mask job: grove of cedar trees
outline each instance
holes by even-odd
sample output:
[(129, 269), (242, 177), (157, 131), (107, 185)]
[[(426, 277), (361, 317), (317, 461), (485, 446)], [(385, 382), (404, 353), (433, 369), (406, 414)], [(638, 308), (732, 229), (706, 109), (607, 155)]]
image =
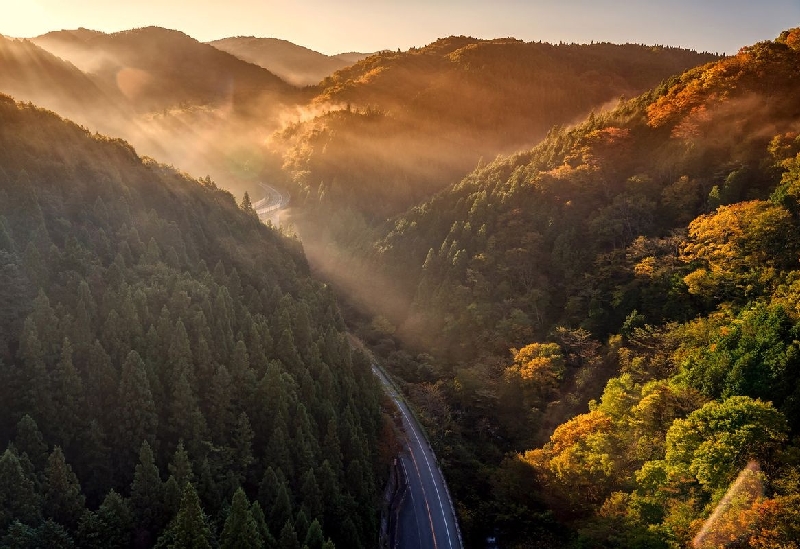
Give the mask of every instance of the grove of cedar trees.
[(240, 206), (208, 178), (199, 181), (138, 155), (127, 143), (95, 135), (46, 111), (0, 96), (0, 457), (0, 547), (230, 547), (287, 548), (373, 547), (376, 542), (378, 480), (384, 473), (377, 444), (384, 428), (379, 389), (365, 357), (351, 352), (332, 292), (310, 278), (300, 243), (261, 223), (250, 205)]

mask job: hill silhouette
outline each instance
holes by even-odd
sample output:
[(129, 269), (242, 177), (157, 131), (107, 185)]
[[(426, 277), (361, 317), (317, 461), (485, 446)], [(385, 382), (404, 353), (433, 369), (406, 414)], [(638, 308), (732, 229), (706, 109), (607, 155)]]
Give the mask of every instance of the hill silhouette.
[(277, 100), (291, 94), (292, 88), (269, 71), (202, 43), (181, 32), (157, 27), (147, 27), (109, 34), (81, 29), (74, 31), (56, 31), (31, 39), (38, 45), (71, 62), (98, 80), (108, 89), (116, 89), (141, 111), (155, 111), (180, 105), (203, 105), (229, 103), (235, 108), (267, 95)]
[(239, 58), (262, 67), (277, 75), (287, 82), (299, 86), (315, 85), (338, 70), (346, 67), (364, 58), (368, 54), (350, 53), (329, 56), (285, 40), (275, 38), (231, 37), (210, 42), (208, 43)]

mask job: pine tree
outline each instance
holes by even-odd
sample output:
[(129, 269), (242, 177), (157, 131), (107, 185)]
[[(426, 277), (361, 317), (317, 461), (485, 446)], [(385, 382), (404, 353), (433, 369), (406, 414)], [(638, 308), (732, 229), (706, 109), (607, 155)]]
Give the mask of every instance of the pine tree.
[(200, 454), (200, 443), (203, 439), (206, 428), (205, 421), (198, 405), (197, 400), (186, 375), (181, 375), (174, 389), (173, 397), (170, 404), (170, 420), (168, 424), (172, 440), (177, 442), (181, 438), (185, 438), (190, 449), (194, 455)]
[(190, 458), (184, 447), (182, 439), (178, 444), (171, 464), (169, 464), (168, 469), (171, 475), (174, 476), (178, 486), (182, 492), (185, 487), (186, 483), (194, 483), (194, 475)]
[(17, 451), (21, 454), (26, 454), (37, 471), (44, 471), (49, 455), (47, 446), (35, 420), (30, 415), (25, 414), (17, 424), (17, 433), (14, 441)]
[(240, 204), (240, 209), (250, 216), (258, 219), (258, 214), (254, 208), (248, 192), (246, 190)]
[(243, 411), (239, 417), (233, 439), (233, 467), (237, 474), (240, 485), (248, 480), (252, 465), (255, 461), (252, 449), (252, 443), (254, 435), (247, 413)]
[(261, 549), (264, 545), (260, 532), (250, 510), (250, 504), (243, 490), (239, 488), (234, 495), (230, 511), (220, 539), (220, 549)]
[(118, 402), (118, 384), (117, 373), (112, 365), (111, 358), (96, 338), (89, 348), (88, 355), (84, 368), (83, 383), (87, 409), (92, 411), (106, 433), (111, 433), (114, 426), (113, 411)]
[(60, 444), (69, 451), (72, 449), (72, 444), (76, 437), (85, 430), (85, 403), (82, 382), (73, 364), (73, 350), (69, 339), (65, 338), (62, 345), (61, 357), (52, 375), (52, 398), (58, 419), (55, 441)]
[(198, 495), (193, 485), (189, 482), (184, 489), (179, 512), (171, 528), (174, 534), (174, 544), (169, 547), (173, 549), (211, 549), (213, 538), (206, 518), (201, 507)]
[(264, 512), (258, 501), (254, 501), (250, 510), (264, 544), (265, 549), (275, 549), (276, 541), (269, 530)]
[(301, 508), (311, 520), (324, 519), (324, 511), (322, 499), (322, 493), (317, 483), (313, 469), (309, 469), (303, 476), (300, 489), (301, 504)]
[(212, 440), (217, 444), (225, 444), (229, 442), (229, 435), (234, 419), (232, 409), (232, 397), (231, 378), (225, 366), (219, 364), (208, 391), (208, 415), (212, 436)]
[(271, 531), (280, 532), (284, 524), (292, 520), (293, 516), (292, 507), (288, 485), (285, 483), (279, 487), (275, 503), (271, 508), (268, 508), (269, 518), (268, 524)]
[(305, 512), (301, 509), (297, 514), (294, 522), (294, 526), (298, 539), (306, 540), (305, 539), (308, 533), (309, 525), (309, 521)]
[(24, 365), (24, 376), (26, 391), (25, 400), (25, 408), (45, 427), (45, 431), (49, 434), (53, 426), (57, 425), (56, 414), (51, 396), (52, 395), (50, 377), (45, 360), (46, 353), (41, 341), (34, 317), (30, 316), (26, 319), (20, 341), (20, 345), (18, 353)]
[(17, 456), (8, 448), (0, 457), (0, 531), (4, 531), (16, 519), (28, 524), (36, 524), (40, 519), (40, 502), (35, 490), (34, 483), (25, 474)]
[(84, 491), (87, 497), (87, 502), (90, 507), (96, 507), (101, 501), (112, 482), (113, 476), (113, 470), (110, 459), (110, 449), (106, 443), (106, 436), (97, 420), (93, 419), (90, 423), (88, 430), (83, 436), (80, 445), (82, 449), (81, 459), (77, 461), (77, 469), (80, 477), (84, 479)]
[(118, 468), (133, 468), (134, 461), (131, 456), (136, 454), (134, 449), (141, 447), (144, 441), (148, 441), (148, 449), (155, 441), (158, 424), (158, 418), (144, 363), (136, 351), (131, 351), (123, 364), (119, 392), (119, 403), (116, 439), (116, 447), (121, 454)]
[(296, 533), (291, 521), (287, 520), (281, 530), (278, 542), (279, 549), (301, 549), (301, 547)]
[(171, 519), (175, 517), (179, 510), (182, 497), (182, 491), (174, 475), (170, 475), (167, 481), (164, 485), (164, 509), (165, 515)]
[(303, 544), (309, 549), (323, 549), (324, 539), (322, 528), (318, 520), (314, 519), (310, 525)]
[(61, 448), (56, 446), (50, 455), (45, 472), (46, 482), (44, 489), (43, 511), (45, 516), (72, 530), (76, 529), (79, 521), (85, 511), (85, 498), (82, 493), (80, 485), (71, 467), (66, 462)]
[(169, 347), (168, 354), (168, 360), (166, 364), (166, 375), (170, 387), (175, 387), (182, 375), (186, 376), (192, 387), (196, 388), (196, 380), (194, 379), (193, 360), (189, 338), (183, 322), (179, 319), (176, 323), (172, 335), (172, 340)]
[(145, 440), (141, 445), (139, 456), (139, 462), (136, 466), (134, 477), (131, 487), (130, 502), (137, 530), (136, 538), (144, 543), (151, 543), (155, 540), (155, 536), (163, 524), (164, 520), (163, 511), (164, 487), (149, 443)]
[(125, 548), (131, 546), (131, 532), (133, 528), (133, 521), (131, 512), (125, 500), (116, 492), (112, 489), (106, 496), (96, 513), (87, 512), (81, 520), (76, 538), (79, 540), (81, 549), (92, 549)]

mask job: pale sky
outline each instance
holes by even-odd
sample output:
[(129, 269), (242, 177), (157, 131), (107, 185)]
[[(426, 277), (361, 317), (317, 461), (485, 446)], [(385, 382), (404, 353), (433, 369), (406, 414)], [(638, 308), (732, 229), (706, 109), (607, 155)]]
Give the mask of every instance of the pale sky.
[(440, 37), (463, 34), (483, 38), (514, 36), (526, 41), (569, 42), (605, 41), (673, 45), (714, 52), (735, 53), (740, 47), (776, 37), (782, 30), (800, 25), (800, 0), (404, 0), (18, 0), (0, 0), (0, 34), (16, 37), (32, 37), (49, 31), (82, 27), (108, 32), (153, 25), (180, 30), (201, 41), (240, 35), (281, 38), (329, 54), (347, 51), (372, 51), (422, 46)]

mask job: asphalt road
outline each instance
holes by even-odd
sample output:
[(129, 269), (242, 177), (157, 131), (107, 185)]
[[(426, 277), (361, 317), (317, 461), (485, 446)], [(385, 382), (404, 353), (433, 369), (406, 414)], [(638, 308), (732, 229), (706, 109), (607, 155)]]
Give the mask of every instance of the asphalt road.
[(289, 194), (284, 195), (272, 186), (262, 182), (258, 184), (265, 191), (266, 195), (265, 197), (253, 204), (253, 206), (257, 213), (261, 216), (267, 215), (272, 212), (283, 208), (287, 206), (289, 202)]
[(444, 478), (438, 466), (434, 453), (417, 422), (391, 383), (377, 367), (373, 365), (373, 371), (382, 383), (388, 395), (393, 399), (401, 413), (403, 426), (406, 434), (406, 445), (400, 456), (401, 465), (408, 484), (408, 493), (399, 512), (395, 549), (462, 549), (462, 543), (455, 513)]

